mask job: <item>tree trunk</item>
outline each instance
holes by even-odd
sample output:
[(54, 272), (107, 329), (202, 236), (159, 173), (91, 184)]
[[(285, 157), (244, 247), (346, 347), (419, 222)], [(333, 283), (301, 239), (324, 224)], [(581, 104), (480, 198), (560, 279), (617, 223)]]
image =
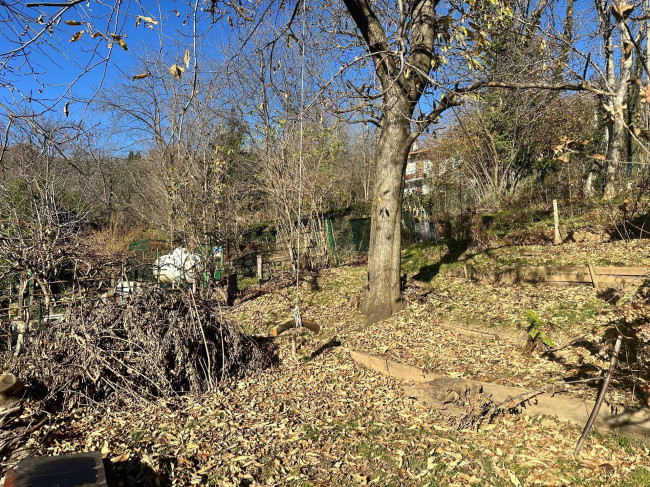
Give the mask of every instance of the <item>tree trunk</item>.
[(585, 179), (583, 187), (583, 194), (584, 198), (592, 198), (595, 194), (594, 185), (593, 181), (596, 173), (599, 169), (598, 165), (593, 162)]
[[(631, 77), (633, 64), (633, 57), (632, 40), (626, 27), (624, 19), (618, 22), (621, 36), (620, 49), (621, 54), (620, 65), (620, 74), (615, 93), (611, 100), (610, 113), (613, 119), (611, 135), (611, 143), (606, 167), (604, 199), (612, 199), (616, 194), (616, 179), (619, 163), (624, 153), (627, 131), (625, 116), (628, 88), (628, 83)], [(608, 78), (613, 78), (613, 66), (608, 66), (607, 72)], [(608, 79), (610, 90), (613, 85), (612, 80)]]
[(41, 289), (43, 293), (44, 303), (48, 311), (52, 302), (52, 294), (51, 287), (48, 281), (39, 277), (35, 277), (35, 279)]
[[(614, 107), (615, 113), (612, 131), (611, 146), (606, 167), (605, 179), (604, 199), (612, 199), (616, 194), (616, 178), (618, 171), (619, 162), (622, 156), (625, 143), (626, 129), (624, 122), (623, 104), (624, 98), (622, 103), (615, 102)], [(614, 98), (618, 99), (618, 95)]]
[(392, 313), (401, 309), (402, 303), (400, 288), (401, 254), (401, 211), (403, 198), (404, 176), (409, 150), (409, 119), (405, 117), (400, 104), (394, 103), (384, 116), (385, 124), (382, 129), (376, 155), (376, 172), (373, 195), (370, 244), (368, 256), (367, 284), (364, 310), (369, 324), (388, 318)]
[[(418, 133), (410, 134), (410, 119), (428, 81), (426, 77), (416, 73), (431, 73), (437, 24), (436, 0), (427, 0), (401, 5), (408, 8), (410, 19), (407, 26), (405, 10), (400, 13), (401, 31), (410, 33), (410, 40), (401, 39), (398, 46), (401, 54), (392, 55), (393, 47), (371, 0), (344, 0), (345, 5), (364, 39), (368, 52), (373, 55), (376, 75), (382, 87), (381, 133), (375, 157), (375, 168), (371, 222), (371, 231), (364, 310), (370, 323), (386, 318), (402, 307), (400, 287), (401, 239), (401, 212), (404, 184), (404, 176), (409, 149)], [(449, 107), (450, 100), (445, 98), (444, 106)], [(437, 119), (432, 112), (430, 121)], [(439, 105), (440, 113), (445, 110)]]

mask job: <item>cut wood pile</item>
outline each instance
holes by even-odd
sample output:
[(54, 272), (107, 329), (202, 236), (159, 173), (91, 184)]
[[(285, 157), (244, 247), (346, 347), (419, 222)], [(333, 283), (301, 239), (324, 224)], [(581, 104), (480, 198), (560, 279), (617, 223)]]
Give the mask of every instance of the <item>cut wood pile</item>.
[(40, 408), (32, 404), (26, 407), (24, 397), (25, 393), (23, 383), (13, 374), (5, 373), (0, 376), (0, 473), (5, 465), (16, 462), (30, 454), (32, 448), (26, 448), (25, 444), (33, 433), (38, 430), (48, 422), (47, 414)]
[(137, 399), (168, 398), (184, 392), (201, 393), (211, 389), (222, 379), (241, 376), (248, 372), (264, 368), (270, 364), (270, 351), (263, 349), (258, 341), (248, 335), (235, 323), (222, 316), (219, 308), (215, 304), (188, 293), (167, 292), (159, 289), (148, 289), (134, 295), (123, 304), (95, 302), (75, 305), (68, 310), (62, 323), (50, 327), (34, 335), (25, 352), (9, 364), (13, 370), (17, 370), (32, 388), (46, 397), (68, 405), (104, 400), (110, 397)]

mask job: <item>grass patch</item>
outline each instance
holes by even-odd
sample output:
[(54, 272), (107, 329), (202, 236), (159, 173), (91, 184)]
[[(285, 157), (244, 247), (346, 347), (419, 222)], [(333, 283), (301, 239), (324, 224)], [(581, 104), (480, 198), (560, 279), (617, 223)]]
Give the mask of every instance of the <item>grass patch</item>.
[(321, 435), (321, 434), (320, 430), (311, 425), (305, 424), (302, 428), (305, 434), (305, 437), (315, 442), (316, 442), (320, 439)]
[(650, 485), (650, 469), (643, 467), (638, 467), (633, 471), (629, 480), (620, 485), (624, 487), (644, 487)]
[(557, 305), (548, 307), (544, 310), (544, 314), (551, 324), (558, 325), (563, 323), (574, 324), (578, 323), (583, 324), (593, 320), (597, 313), (607, 305), (604, 301), (597, 299), (593, 299), (584, 303), (580, 306), (576, 308), (575, 303), (561, 303)]
[(417, 280), (430, 282), (434, 278), (442, 272), (460, 268), (468, 257), (463, 255), (466, 251), (466, 247), (446, 243), (441, 241), (437, 242), (430, 242), (417, 243), (404, 249), (402, 253), (402, 271), (407, 273)]
[(238, 279), (237, 284), (240, 291), (248, 288), (258, 284), (260, 280), (256, 277), (246, 277)]

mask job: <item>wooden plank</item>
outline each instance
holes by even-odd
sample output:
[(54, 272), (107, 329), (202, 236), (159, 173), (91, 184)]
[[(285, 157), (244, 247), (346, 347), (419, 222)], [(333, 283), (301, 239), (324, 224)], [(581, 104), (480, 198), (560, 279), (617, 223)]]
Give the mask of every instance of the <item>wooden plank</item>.
[[(606, 266), (593, 266), (598, 275), (642, 276), (648, 273), (649, 269), (646, 267), (628, 267)], [(541, 274), (550, 274), (571, 273), (575, 272), (582, 273), (589, 273), (588, 266), (528, 266), (522, 267), (522, 271), (527, 272), (537, 272)]]
[[(524, 278), (524, 282), (537, 283), (564, 283), (562, 282), (584, 285), (592, 285), (593, 282), (589, 274), (583, 275), (562, 274), (560, 275), (553, 275), (537, 278)], [(604, 284), (613, 285), (622, 285), (634, 282), (637, 278), (633, 276), (608, 276), (598, 275), (598, 283), (601, 288)]]
[[(610, 279), (611, 276), (604, 278), (599, 275), (599, 282), (600, 288), (613, 288), (618, 289), (633, 285), (637, 282), (632, 278), (622, 278)], [(527, 283), (533, 285), (535, 284), (551, 286), (592, 286), (592, 281), (532, 281)]]
[[(492, 283), (515, 283), (519, 282), (534, 283), (543, 283), (555, 285), (593, 285), (592, 273), (588, 266), (530, 266), (500, 273), (484, 272), (468, 267), (468, 274), (472, 279), (485, 280)], [(635, 282), (640, 282), (649, 269), (640, 267), (592, 267), (593, 272), (597, 275), (598, 286), (626, 286)]]
[(642, 280), (637, 277), (633, 276), (625, 276), (603, 275), (598, 274), (598, 280), (599, 286), (602, 288), (604, 284), (615, 285), (625, 285), (634, 283), (635, 281), (641, 284)]
[(587, 282), (568, 281), (546, 282), (541, 282), (537, 281), (539, 282), (530, 282), (526, 284), (529, 284), (534, 285), (539, 284), (549, 286), (580, 286), (591, 285), (591, 281)]
[(417, 383), (426, 383), (442, 376), (436, 373), (429, 373), (425, 372), (419, 368), (399, 363), (383, 357), (356, 351), (351, 351), (350, 354), (352, 360), (368, 368), (385, 376), (400, 380), (411, 381)]
[[(583, 426), (587, 421), (594, 404), (591, 400), (580, 399), (560, 394), (552, 388), (542, 392), (472, 380), (456, 379), (450, 380), (467, 387), (474, 387), (489, 395), (496, 404), (514, 404), (519, 412), (526, 413), (530, 415), (543, 414)], [(605, 431), (615, 431), (620, 433), (629, 434), (644, 438), (650, 438), (650, 409), (613, 411), (608, 407), (601, 410), (595, 423), (596, 430)], [(413, 385), (405, 385), (401, 387), (405, 394), (434, 407), (444, 406), (440, 398), (444, 398), (448, 393), (450, 379), (437, 378), (430, 382)], [(563, 390), (562, 385), (558, 383), (557, 390)], [(523, 400), (529, 396), (531, 400)]]
[(530, 275), (523, 274), (522, 280), (528, 282), (569, 282), (586, 283), (591, 284), (592, 280), (589, 273), (584, 274), (582, 273), (561, 273), (563, 274), (543, 275), (532, 274)]
[(597, 275), (610, 275), (633, 276), (643, 276), (647, 274), (649, 270), (647, 267), (624, 267), (608, 266), (600, 267), (596, 266), (595, 268)]
[(597, 273), (591, 263), (590, 261), (588, 264), (589, 271), (593, 286), (595, 289), (599, 289), (599, 285)]
[(577, 272), (580, 273), (589, 273), (588, 266), (524, 266), (521, 271), (527, 272), (531, 272), (550, 275), (550, 274), (571, 273)]
[[(448, 396), (449, 383), (456, 383), (476, 388), (490, 395), (496, 404), (514, 403), (517, 410), (531, 414), (543, 414), (557, 417), (558, 419), (584, 425), (595, 402), (559, 394), (564, 387), (559, 383), (556, 388), (550, 388), (544, 391), (536, 391), (472, 380), (447, 378), (440, 372), (425, 372), (419, 368), (399, 363), (382, 356), (372, 355), (352, 350), (351, 355), (352, 360), (380, 374), (400, 380), (413, 381), (415, 385), (405, 385), (401, 387), (405, 394), (436, 407), (441, 406)], [(602, 431), (616, 431), (648, 438), (650, 434), (650, 410), (646, 409), (615, 412), (605, 407), (598, 416), (596, 427)]]
[(523, 273), (522, 278), (523, 281), (534, 282), (542, 282), (546, 281), (553, 282), (562, 281), (591, 283), (592, 281), (591, 277), (589, 273), (577, 273), (559, 273), (546, 275), (534, 273)]

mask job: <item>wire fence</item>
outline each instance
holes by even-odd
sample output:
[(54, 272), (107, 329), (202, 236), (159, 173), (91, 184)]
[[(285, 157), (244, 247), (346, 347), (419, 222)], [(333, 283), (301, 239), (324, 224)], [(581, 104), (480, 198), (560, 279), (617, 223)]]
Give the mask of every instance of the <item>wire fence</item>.
[(19, 346), (31, 334), (39, 332), (45, 327), (62, 320), (65, 312), (73, 305), (81, 303), (93, 306), (108, 303), (123, 304), (126, 298), (144, 288), (156, 286), (167, 288), (192, 288), (194, 292), (209, 294), (215, 288), (223, 285), (223, 260), (220, 254), (215, 252), (201, 259), (197, 254), (181, 247), (174, 250), (181, 257), (175, 263), (163, 257), (175, 254), (165, 254), (166, 248), (157, 241), (140, 240), (129, 245), (130, 251), (124, 258), (110, 262), (98, 263), (90, 270), (72, 264), (58, 270), (56, 279), (38, 279), (31, 273), (8, 276), (0, 283), (0, 350)]

